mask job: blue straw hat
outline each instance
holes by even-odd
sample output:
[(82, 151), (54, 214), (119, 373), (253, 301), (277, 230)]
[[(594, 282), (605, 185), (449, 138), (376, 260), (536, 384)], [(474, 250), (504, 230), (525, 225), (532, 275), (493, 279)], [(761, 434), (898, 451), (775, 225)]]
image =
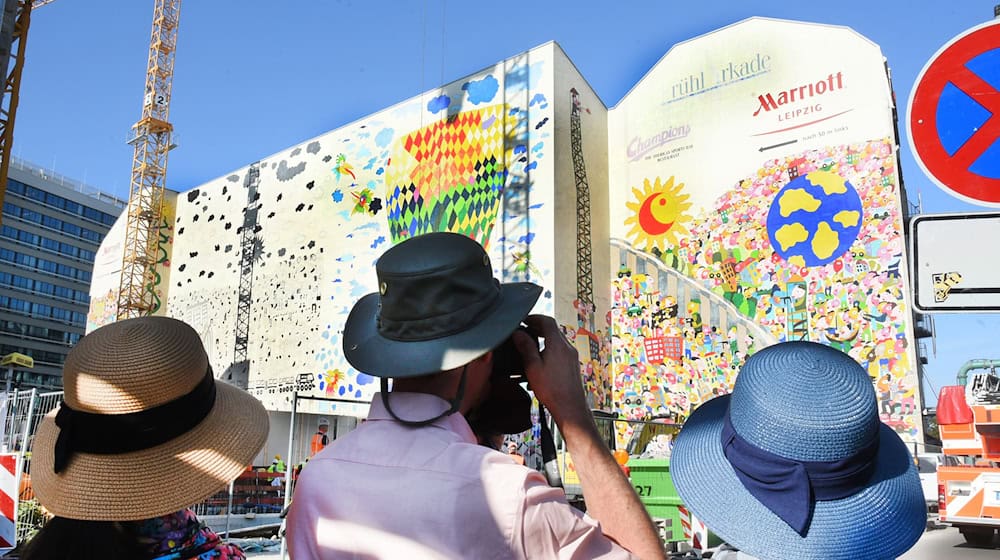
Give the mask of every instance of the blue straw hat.
[(926, 508), (919, 478), (909, 451), (896, 433), (879, 421), (874, 390), (866, 371), (848, 355), (827, 346), (810, 342), (786, 342), (763, 349), (749, 358), (737, 378), (732, 394), (713, 399), (695, 410), (676, 439), (671, 466), (674, 483), (683, 502), (716, 534), (745, 552), (763, 559), (893, 559), (909, 549), (920, 537), (926, 526)]

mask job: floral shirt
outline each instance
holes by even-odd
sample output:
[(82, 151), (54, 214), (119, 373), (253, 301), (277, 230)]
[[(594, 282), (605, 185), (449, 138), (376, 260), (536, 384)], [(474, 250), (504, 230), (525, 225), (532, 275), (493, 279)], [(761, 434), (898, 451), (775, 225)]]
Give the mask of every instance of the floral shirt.
[(199, 522), (193, 511), (188, 508), (178, 512), (160, 517), (136, 522), (138, 540), (149, 553), (149, 558), (157, 560), (245, 560), (245, 556), (240, 548), (233, 544), (224, 543), (211, 529)]

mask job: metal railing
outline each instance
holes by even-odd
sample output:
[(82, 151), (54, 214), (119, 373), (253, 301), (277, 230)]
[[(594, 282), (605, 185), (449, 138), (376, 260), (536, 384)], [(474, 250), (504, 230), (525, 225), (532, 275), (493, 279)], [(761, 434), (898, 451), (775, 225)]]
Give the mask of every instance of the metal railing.
[(40, 505), (35, 498), (30, 481), (30, 466), (35, 433), (42, 418), (57, 407), (62, 398), (63, 392), (39, 392), (36, 388), (29, 391), (12, 391), (8, 393), (0, 393), (0, 417), (3, 423), (3, 433), (0, 442), (0, 450), (4, 453), (15, 453), (18, 457), (18, 474), (16, 478), (18, 491), (18, 504), (16, 516), (16, 541), (21, 542), (30, 539), (44, 523), (46, 519)]
[(96, 187), (74, 179), (38, 165), (13, 156), (11, 160), (10, 167), (30, 174), (72, 190), (124, 209), (128, 201), (113, 194), (103, 191)]

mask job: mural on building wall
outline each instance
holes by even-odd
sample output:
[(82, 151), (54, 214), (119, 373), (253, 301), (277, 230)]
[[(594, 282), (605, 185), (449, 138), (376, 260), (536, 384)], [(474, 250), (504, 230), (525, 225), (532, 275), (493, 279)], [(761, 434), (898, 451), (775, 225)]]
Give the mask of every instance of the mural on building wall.
[[(432, 231), (452, 231), (471, 236), (488, 247), (500, 277), (512, 281), (528, 279), (551, 286), (553, 267), (531, 244), (551, 242), (551, 171), (539, 171), (547, 162), (552, 113), (540, 80), (550, 65), (551, 46), (516, 58), (365, 118), (178, 195), (164, 266), (169, 266), (168, 289), (158, 288), (169, 315), (189, 322), (201, 334), (217, 376), (246, 386), (272, 410), (290, 410), (292, 392), (321, 399), (300, 401), (299, 411), (364, 416), (377, 384), (373, 378), (352, 368), (342, 357), (340, 333), (351, 306), (361, 296), (376, 289), (374, 262), (388, 247), (411, 236)], [(538, 311), (552, 313), (551, 291), (539, 302)], [(93, 306), (94, 324), (113, 316)]]
[[(90, 300), (86, 329), (88, 333), (97, 328), (116, 320), (120, 285), (120, 274), (123, 258), (123, 240), (126, 214), (124, 212), (109, 231), (101, 245), (95, 259), (94, 272), (90, 288)], [(161, 209), (161, 217), (159, 230), (157, 234), (155, 260), (152, 279), (146, 288), (153, 291), (153, 314), (162, 315), (166, 313), (164, 306), (169, 285), (169, 281), (176, 202), (176, 193), (166, 190)]]
[[(612, 113), (612, 146), (618, 145), (617, 173), (612, 173), (612, 232), (619, 255), (612, 310), (612, 360), (616, 409), (627, 418), (683, 417), (704, 400), (729, 392), (746, 357), (758, 349), (783, 340), (813, 340), (848, 352), (868, 370), (879, 399), (882, 419), (907, 439), (918, 439), (921, 428), (904, 261), (901, 204), (889, 90), (880, 49), (848, 29), (755, 18), (676, 46)], [(837, 49), (811, 49), (820, 36)]]
[[(555, 178), (554, 129), (556, 96), (550, 89), (555, 75), (551, 45), (534, 50), (323, 135), (178, 195), (160, 288), (167, 314), (191, 322), (202, 336), (218, 376), (236, 379), (236, 369), (246, 367), (248, 388), (272, 410), (289, 410), (292, 391), (322, 400), (300, 402), (300, 411), (363, 416), (378, 383), (345, 363), (339, 332), (354, 301), (375, 289), (374, 261), (391, 245), (423, 232), (445, 230), (471, 235), (489, 248), (497, 275), (508, 281), (532, 280), (547, 288), (536, 312), (549, 313), (573, 300), (576, 316), (557, 317), (580, 352), (583, 377), (593, 404), (632, 419), (664, 416), (680, 420), (703, 401), (729, 391), (744, 360), (756, 350), (783, 340), (815, 340), (847, 351), (870, 371), (884, 420), (908, 438), (919, 438), (919, 411), (902, 234), (902, 218), (889, 89), (879, 48), (846, 28), (754, 18), (674, 47), (608, 116), (608, 169), (611, 240), (611, 308), (597, 312), (581, 290), (556, 294), (555, 215), (556, 188), (572, 189), (566, 174)], [(574, 173), (587, 172), (582, 145), (605, 140), (577, 137), (582, 117), (575, 95), (559, 158), (573, 154)], [(95, 282), (89, 327), (113, 317), (113, 288)], [(574, 256), (560, 255), (561, 289), (565, 289), (577, 248)], [(121, 254), (120, 234), (111, 233), (100, 251)], [(114, 257), (95, 268), (118, 279)]]

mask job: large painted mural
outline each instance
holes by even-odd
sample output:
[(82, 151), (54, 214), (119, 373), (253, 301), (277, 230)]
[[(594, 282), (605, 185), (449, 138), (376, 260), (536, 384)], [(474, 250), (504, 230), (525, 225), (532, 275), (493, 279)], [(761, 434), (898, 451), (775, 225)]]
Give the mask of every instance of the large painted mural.
[[(552, 42), (377, 113), (169, 198), (165, 207), (155, 287), (161, 313), (189, 322), (202, 336), (216, 376), (245, 387), (274, 411), (290, 410), (293, 391), (310, 398), (299, 402), (299, 411), (364, 417), (377, 384), (372, 377), (352, 369), (342, 356), (340, 335), (353, 301), (376, 289), (374, 262), (392, 244), (429, 231), (453, 231), (473, 237), (489, 249), (498, 275), (508, 281), (531, 280), (548, 287), (536, 311), (554, 314), (555, 254), (551, 243), (554, 232), (553, 140), (554, 104), (551, 99), (553, 65), (566, 59)], [(111, 232), (101, 249), (106, 261), (98, 264), (89, 324), (91, 330), (115, 318), (122, 235)]]
[(615, 409), (630, 419), (662, 415), (683, 418), (702, 401), (730, 391), (740, 366), (751, 352), (781, 340), (813, 340), (847, 351), (868, 370), (879, 397), (882, 419), (907, 439), (918, 439), (921, 429), (905, 261), (892, 96), (880, 48), (847, 28), (754, 18), (675, 46), (610, 113), (611, 232), (619, 258), (612, 269), (614, 300), (610, 316)]
[[(554, 314), (580, 353), (582, 375), (592, 406), (628, 419), (683, 418), (698, 404), (730, 390), (744, 360), (758, 349), (784, 340), (814, 340), (848, 351), (870, 372), (884, 420), (907, 439), (920, 438), (917, 384), (903, 239), (892, 96), (880, 48), (847, 28), (754, 18), (674, 46), (615, 108), (608, 110), (555, 43), (546, 44), (171, 197), (160, 239), (157, 292), (163, 313), (190, 322), (203, 337), (217, 376), (246, 387), (274, 411), (290, 410), (293, 390), (312, 399), (300, 402), (300, 411), (363, 417), (377, 383), (345, 362), (340, 349), (341, 327), (354, 301), (375, 289), (374, 261), (392, 244), (429, 231), (455, 231), (475, 238), (489, 249), (498, 276), (507, 281), (532, 280), (546, 289), (536, 311)], [(122, 242), (113, 230), (104, 243), (96, 269), (89, 328), (113, 319)], [(535, 438), (528, 433), (522, 451), (530, 453)]]

